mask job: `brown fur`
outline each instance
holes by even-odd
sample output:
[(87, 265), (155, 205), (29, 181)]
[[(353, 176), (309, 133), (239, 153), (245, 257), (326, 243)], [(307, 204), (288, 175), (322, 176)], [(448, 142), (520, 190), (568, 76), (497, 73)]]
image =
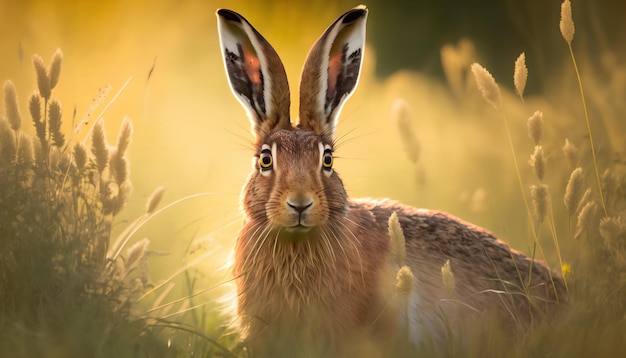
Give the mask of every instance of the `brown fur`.
[[(415, 277), (414, 288), (409, 300), (407, 329), (416, 345), (428, 338), (438, 345), (443, 344), (449, 331), (457, 335), (463, 330), (465, 317), (494, 316), (514, 327), (523, 327), (550, 312), (565, 298), (565, 282), (544, 265), (514, 250), (487, 231), (442, 212), (412, 208), (390, 200), (349, 200), (338, 173), (322, 166), (323, 156), (332, 153), (336, 117), (346, 99), (354, 89), (361, 57), (367, 11), (360, 6), (344, 14), (322, 35), (309, 54), (302, 76), (300, 123), (296, 128), (283, 118), (289, 106), (284, 97), (288, 90), (283, 67), (273, 49), (258, 33), (242, 26), (249, 23), (239, 15), (226, 9), (218, 12), (226, 66), (232, 89), (251, 114), (257, 160), (242, 192), (242, 205), (246, 221), (236, 241), (234, 268), (238, 297), (238, 316), (241, 329), (253, 353), (268, 356), (314, 345), (318, 354), (343, 354), (359, 337), (358, 346), (366, 342), (383, 350), (402, 333), (399, 315), (403, 313), (394, 290), (396, 265), (393, 260), (388, 225), (389, 218), (395, 211), (405, 235), (406, 262)], [(247, 43), (245, 36), (253, 36), (260, 47), (254, 49), (262, 66), (243, 61), (240, 43)], [(444, 285), (441, 268), (448, 259), (455, 278), (454, 292)], [(272, 95), (264, 108), (259, 104), (265, 92), (264, 81), (271, 81)], [(261, 157), (270, 155), (272, 160), (269, 168), (262, 167)], [(329, 62), (322, 58), (336, 56)]]
[[(419, 308), (425, 329), (438, 341), (445, 334), (446, 322), (454, 322), (466, 313), (492, 313), (520, 328), (549, 312), (565, 295), (564, 282), (544, 265), (510, 248), (487, 231), (442, 212), (412, 208), (393, 201), (358, 200), (349, 202), (337, 173), (329, 177), (316, 170), (319, 153), (317, 143), (321, 138), (313, 133), (294, 129), (273, 131), (264, 142), (278, 144), (276, 173), (269, 178), (263, 177), (255, 167), (243, 192), (243, 202), (246, 222), (237, 241), (234, 272), (237, 278), (239, 317), (249, 340), (255, 346), (268, 347), (272, 341), (285, 345), (284, 337), (289, 335), (291, 344), (296, 338), (335, 348), (355, 332), (380, 332), (378, 325), (386, 327), (396, 314), (389, 303), (391, 292), (381, 292), (390, 276), (388, 220), (391, 213), (396, 212), (406, 237), (406, 262), (415, 274), (421, 304)], [(289, 234), (279, 224), (283, 219), (285, 195), (300, 190), (317, 195), (314, 206), (319, 209), (310, 214), (320, 221), (314, 230), (304, 234)], [(449, 301), (441, 277), (441, 266), (449, 259), (456, 281), (456, 301)]]
[[(270, 178), (263, 177), (256, 169), (250, 176), (243, 193), (243, 200), (246, 223), (237, 240), (234, 273), (236, 277), (239, 297), (239, 316), (249, 338), (267, 342), (267, 337), (305, 330), (311, 333), (317, 343), (335, 345), (334, 340), (359, 327), (363, 328), (371, 324), (377, 297), (377, 279), (385, 262), (389, 241), (385, 236), (372, 236), (371, 240), (362, 240), (369, 232), (359, 225), (360, 218), (352, 217), (343, 186), (338, 176), (327, 177), (321, 173), (311, 173), (311, 167), (316, 167), (319, 159), (318, 142), (320, 138), (311, 132), (278, 130), (269, 135), (266, 142), (279, 144), (277, 157), (278, 161), (275, 175)], [(286, 232), (275, 222), (283, 220), (285, 195), (301, 190), (315, 195), (313, 215), (320, 224), (308, 233), (292, 234)]]

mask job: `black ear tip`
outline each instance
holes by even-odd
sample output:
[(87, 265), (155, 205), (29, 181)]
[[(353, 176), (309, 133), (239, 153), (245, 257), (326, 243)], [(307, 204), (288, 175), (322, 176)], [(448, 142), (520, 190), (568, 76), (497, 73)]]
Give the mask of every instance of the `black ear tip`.
[(227, 9), (220, 9), (217, 11), (217, 15), (222, 17), (226, 20), (236, 22), (238, 23), (241, 22), (241, 15), (231, 10)]
[(347, 12), (343, 15), (343, 18), (342, 23), (346, 24), (349, 23), (353, 22), (364, 16), (368, 13), (368, 11), (366, 7), (362, 5), (359, 6)]

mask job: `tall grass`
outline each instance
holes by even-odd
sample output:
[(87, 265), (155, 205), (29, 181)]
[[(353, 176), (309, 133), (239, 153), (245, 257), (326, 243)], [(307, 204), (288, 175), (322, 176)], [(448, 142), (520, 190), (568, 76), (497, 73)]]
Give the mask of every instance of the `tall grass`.
[(107, 144), (101, 121), (96, 124), (89, 150), (85, 142), (70, 143), (62, 132), (63, 108), (53, 91), (59, 82), (63, 53), (57, 49), (48, 68), (39, 55), (32, 57), (37, 77), (37, 90), (28, 100), (28, 111), (37, 135), (31, 137), (23, 129), (19, 103), (12, 82), (8, 81), (4, 84), (5, 116), (0, 119), (0, 238), (2, 248), (0, 256), (0, 340), (6, 352), (12, 352), (17, 356), (134, 356), (133, 352), (159, 352), (164, 345), (134, 313), (133, 298), (149, 285), (145, 268), (148, 239), (143, 240), (131, 247), (125, 259), (113, 259), (107, 254), (113, 219), (126, 203), (132, 189), (126, 152), (131, 140), (132, 123), (125, 119), (115, 147)]
[[(48, 68), (39, 55), (33, 57), (38, 90), (28, 100), (28, 113), (35, 128), (33, 137), (23, 130), (22, 115), (14, 84), (8, 79), (4, 85), (4, 115), (0, 117), (0, 276), (0, 343), (5, 351), (16, 357), (162, 357), (192, 354), (172, 337), (183, 336), (185, 346), (192, 340), (203, 341), (203, 352), (231, 356), (230, 351), (208, 336), (198, 327), (190, 327), (183, 319), (189, 310), (202, 308), (206, 303), (188, 308), (192, 298), (203, 293), (194, 289), (179, 299), (168, 299), (175, 278), (208, 255), (197, 258), (157, 285), (153, 284), (148, 276), (148, 259), (154, 252), (149, 249), (150, 241), (146, 238), (136, 241), (135, 234), (156, 215), (189, 199), (206, 195), (202, 193), (179, 199), (159, 209), (165, 188), (159, 186), (147, 200), (145, 214), (133, 221), (115, 238), (111, 238), (114, 219), (126, 204), (131, 194), (130, 163), (127, 153), (132, 141), (133, 127), (130, 118), (123, 118), (115, 145), (108, 144), (102, 115), (98, 116), (91, 128), (84, 128), (97, 106), (103, 102), (108, 91), (101, 93), (67, 139), (62, 131), (63, 109), (60, 101), (54, 97), (54, 90), (59, 82), (63, 53), (57, 49)], [(88, 136), (83, 141), (72, 141), (81, 130), (88, 130)], [(116, 100), (118, 93), (103, 111)], [(224, 335), (224, 329), (215, 330)]]
[[(600, 166), (595, 147), (582, 81), (573, 50), (574, 27), (570, 0), (565, 0), (561, 7), (560, 29), (569, 51), (580, 93), (590, 151), (591, 163), (580, 163), (578, 156), (578, 148), (566, 139), (563, 148), (563, 160), (552, 158), (553, 162), (564, 162), (569, 165), (562, 168), (570, 179), (558, 191), (564, 191), (562, 208), (554, 208), (547, 185), (542, 183), (547, 167), (540, 142), (543, 120), (539, 120), (537, 112), (528, 119), (529, 136), (536, 148), (529, 161), (538, 183), (530, 185), (535, 220), (539, 225), (548, 212), (549, 234), (552, 238), (563, 275), (569, 279), (568, 308), (554, 320), (538, 326), (518, 338), (511, 350), (499, 352), (495, 355), (518, 356), (522, 357), (543, 355), (568, 356), (613, 356), (625, 348), (623, 333), (626, 326), (626, 280), (623, 274), (626, 270), (624, 258), (626, 247), (626, 227), (623, 223), (626, 206), (626, 198), (623, 194), (626, 178), (617, 174), (623, 172), (611, 167), (605, 168), (604, 181), (600, 175)], [(558, 239), (555, 215), (555, 210), (567, 217), (567, 237)], [(516, 91), (523, 102), (523, 85), (519, 90), (518, 83), (526, 82), (518, 79), (517, 70), (521, 65), (516, 61), (514, 79)], [(596, 191), (586, 187), (585, 180), (587, 176), (596, 177)], [(565, 258), (561, 254), (560, 246), (570, 247), (570, 256)], [(486, 101), (493, 104), (493, 100), (483, 92)], [(478, 74), (476, 80), (479, 87), (483, 86)], [(535, 241), (539, 235), (533, 231)], [(598, 211), (598, 201), (603, 211)], [(540, 248), (546, 242), (538, 242)], [(605, 205), (609, 200), (613, 205)], [(524, 71), (526, 76), (527, 70), (524, 64)], [(591, 173), (586, 172), (590, 166)]]

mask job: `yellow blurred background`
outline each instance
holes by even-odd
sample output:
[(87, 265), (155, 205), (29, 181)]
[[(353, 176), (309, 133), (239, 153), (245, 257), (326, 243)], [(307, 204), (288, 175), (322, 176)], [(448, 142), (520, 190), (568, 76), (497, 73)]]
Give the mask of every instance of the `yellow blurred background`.
[[(208, 195), (189, 199), (151, 220), (135, 238), (149, 237), (152, 249), (169, 254), (150, 261), (155, 282), (186, 262), (189, 250), (213, 252), (199, 271), (209, 275), (225, 262), (242, 219), (238, 209), (239, 192), (250, 169), (250, 123), (228, 87), (219, 50), (215, 10), (225, 6), (241, 13), (269, 40), (283, 60), (292, 88), (292, 114), (295, 118), (300, 70), (311, 44), (337, 16), (358, 3), (343, 1), (69, 1), (0, 1), (0, 9), (0, 80), (12, 79), (17, 87), (24, 130), (32, 132), (27, 113), (27, 100), (36, 87), (31, 57), (39, 53), (47, 62), (57, 46), (64, 54), (60, 81), (52, 96), (61, 100), (66, 134), (84, 117), (99, 88), (111, 85), (111, 92), (94, 113), (93, 120), (130, 78), (130, 82), (103, 116), (110, 144), (114, 142), (123, 116), (131, 117), (135, 132), (130, 150), (131, 174), (134, 191), (127, 207), (116, 219), (116, 231), (144, 212), (144, 203), (156, 186), (166, 185), (165, 203), (202, 192)], [(484, 4), (467, 12), (473, 4), (440, 5), (436, 13), (419, 13), (421, 2), (375, 2), (370, 6), (369, 42), (359, 87), (342, 112), (338, 132), (340, 145), (336, 167), (351, 197), (390, 197), (412, 205), (444, 210), (487, 228), (526, 253), (531, 251), (531, 236), (501, 116), (479, 97), (466, 65), (477, 60), (493, 71), (503, 90), (504, 103), (525, 185), (534, 183), (530, 167), (526, 164), (533, 147), (526, 134), (526, 119), (536, 110), (544, 111), (548, 165), (546, 170), (557, 220), (565, 224), (559, 233), (567, 237), (567, 218), (563, 216), (562, 197), (569, 172), (560, 150), (566, 137), (588, 154), (586, 132), (575, 76), (568, 59), (567, 48), (558, 31), (559, 1), (529, 2), (522, 13), (511, 0), (503, 13)], [(601, 167), (614, 162), (616, 153), (624, 153), (626, 75), (624, 50), (614, 46), (620, 33), (607, 34), (602, 52), (588, 46), (601, 28), (622, 30), (612, 22), (596, 22), (593, 28), (578, 27), (576, 36), (588, 40), (575, 43), (590, 101)], [(421, 149), (420, 161), (414, 166), (405, 155), (391, 111), (398, 98), (406, 101)], [(523, 103), (512, 91), (513, 60), (524, 50), (528, 58), (530, 94)], [(468, 28), (481, 28), (475, 34), (491, 34), (489, 19), (512, 26), (497, 37), (482, 39), (449, 31), (461, 17)], [(460, 79), (455, 84), (437, 61), (444, 45), (460, 62), (452, 65)], [(423, 47), (426, 38), (431, 41), (426, 61), (416, 60), (413, 68), (393, 57), (414, 56), (412, 49)], [(445, 21), (447, 12), (451, 20), (429, 28), (412, 20), (432, 15)], [(546, 243), (547, 258), (554, 263), (554, 253)], [(525, 41), (506, 43), (506, 34)], [(602, 2), (596, 9), (606, 10), (611, 4)], [(73, 140), (84, 140), (85, 129)]]

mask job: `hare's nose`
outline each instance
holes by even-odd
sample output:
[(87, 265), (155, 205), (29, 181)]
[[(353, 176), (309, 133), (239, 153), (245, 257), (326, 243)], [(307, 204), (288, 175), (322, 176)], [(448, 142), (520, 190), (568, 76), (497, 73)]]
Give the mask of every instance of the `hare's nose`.
[(298, 214), (302, 214), (312, 207), (313, 203), (313, 198), (307, 197), (294, 197), (296, 198), (289, 197), (291, 198), (287, 198), (286, 202), (288, 206)]

